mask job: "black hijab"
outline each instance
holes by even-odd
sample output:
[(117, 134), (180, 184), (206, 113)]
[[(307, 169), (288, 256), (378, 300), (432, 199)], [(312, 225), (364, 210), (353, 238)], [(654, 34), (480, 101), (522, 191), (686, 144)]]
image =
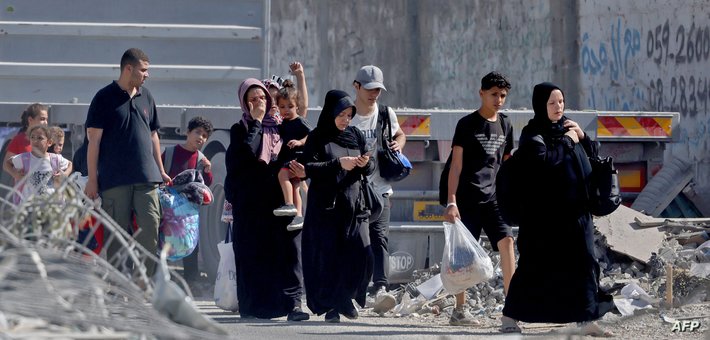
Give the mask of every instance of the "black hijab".
[(353, 127), (348, 127), (342, 131), (338, 129), (335, 123), (335, 119), (341, 112), (349, 107), (352, 107), (352, 115), (355, 115), (356, 109), (352, 100), (346, 92), (338, 90), (330, 90), (326, 95), (324, 104), (318, 120), (316, 128), (314, 132), (326, 142), (333, 142), (345, 148), (360, 149), (359, 141)]
[(535, 129), (536, 134), (540, 134), (549, 138), (561, 138), (567, 130), (562, 125), (567, 118), (567, 117), (563, 115), (560, 120), (554, 123), (548, 118), (547, 103), (553, 90), (560, 90), (564, 98), (564, 92), (555, 84), (548, 82), (544, 82), (539, 84), (535, 85), (533, 93), (532, 101), (534, 113), (534, 117), (528, 124)]

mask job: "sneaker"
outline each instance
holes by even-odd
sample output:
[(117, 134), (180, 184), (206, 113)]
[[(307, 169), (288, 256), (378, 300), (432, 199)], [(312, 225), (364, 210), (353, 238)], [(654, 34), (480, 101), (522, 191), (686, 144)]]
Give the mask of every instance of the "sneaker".
[(469, 312), (462, 309), (454, 309), (450, 318), (449, 324), (455, 326), (479, 326), (481, 321), (476, 320)]
[(324, 317), (325, 322), (330, 323), (338, 323), (340, 322), (340, 318), (338, 312), (334, 309), (332, 309), (325, 314), (325, 319)]
[(294, 231), (302, 229), (303, 227), (304, 218), (301, 216), (296, 216), (292, 221), (287, 227), (287, 231)]
[(373, 312), (377, 313), (381, 315), (393, 309), (396, 305), (396, 301), (395, 297), (391, 294), (387, 292), (384, 286), (381, 286), (375, 294), (375, 300), (373, 306)]
[(297, 214), (297, 210), (293, 204), (285, 204), (278, 208), (273, 211), (274, 216), (294, 216)]
[(309, 314), (302, 311), (301, 307), (295, 307), (289, 314), (288, 312), (287, 319), (289, 321), (302, 321), (309, 320), (310, 317)]

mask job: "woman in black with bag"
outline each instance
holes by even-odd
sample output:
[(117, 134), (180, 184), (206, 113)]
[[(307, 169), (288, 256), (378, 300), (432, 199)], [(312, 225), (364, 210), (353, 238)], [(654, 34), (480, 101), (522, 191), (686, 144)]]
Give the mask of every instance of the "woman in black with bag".
[(340, 313), (350, 319), (358, 318), (357, 310), (352, 303), (352, 298), (364, 307), (366, 291), (372, 272), (372, 254), (368, 232), (368, 218), (370, 213), (363, 194), (366, 184), (364, 177), (373, 172), (374, 166), (366, 153), (365, 136), (356, 128), (348, 125), (355, 112), (355, 107), (350, 97), (344, 91), (332, 90), (327, 93), (317, 126), (308, 136), (303, 156), (299, 160), (305, 167), (305, 175), (311, 179), (302, 238), (302, 253), (304, 280), (309, 310), (318, 315), (325, 313), (325, 322), (340, 322)]
[(299, 257), (300, 232), (290, 232), (285, 229), (293, 218), (273, 215), (273, 210), (282, 204), (282, 196), (277, 176), (282, 164), (275, 161), (282, 143), (275, 120), (265, 109), (271, 107), (272, 98), (264, 85), (258, 79), (248, 78), (240, 86), (238, 94), (243, 114), (241, 120), (232, 126), (230, 132), (230, 142), (225, 159), (227, 174), (225, 181), (225, 197), (232, 204), (234, 213), (233, 222), (233, 244), (235, 261), (240, 318), (262, 318), (267, 319), (286, 316), (289, 321), (307, 320), (310, 316), (301, 309), (302, 284)]
[(522, 131), (518, 149), (514, 157), (518, 157), (524, 176), (522, 192), (524, 202), (519, 219), (519, 232), (517, 243), (520, 255), (517, 268), (510, 285), (503, 312), (501, 332), (521, 332), (516, 321), (561, 323), (578, 322), (584, 335), (612, 336), (595, 322), (613, 308), (612, 297), (599, 289), (599, 266), (594, 255), (593, 225), (589, 205), (588, 186), (591, 168), (587, 155), (596, 156), (596, 146), (576, 123), (564, 116), (564, 96), (560, 88), (550, 83), (542, 83), (535, 86), (533, 94), (534, 117)]

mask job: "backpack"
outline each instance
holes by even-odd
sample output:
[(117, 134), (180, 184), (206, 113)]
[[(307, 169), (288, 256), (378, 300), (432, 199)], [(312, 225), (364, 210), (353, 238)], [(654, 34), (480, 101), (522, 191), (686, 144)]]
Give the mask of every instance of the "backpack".
[(377, 151), (377, 161), (380, 177), (389, 182), (401, 181), (409, 175), (413, 166), (402, 152), (394, 152), (389, 148), (389, 144), (393, 139), (391, 132), (391, 122), (387, 105), (380, 105), (376, 127), (376, 135), (379, 143)]
[[(174, 151), (176, 146), (165, 147), (165, 154), (164, 169), (166, 173), (170, 173), (170, 172), (172, 165)], [(199, 150), (197, 150), (198, 154), (196, 162), (196, 168), (194, 169), (201, 170), (202, 170), (202, 164), (201, 160), (205, 157), (203, 153)]]
[(522, 188), (524, 184), (520, 157), (513, 153), (509, 158), (501, 163), (499, 170), (496, 176), (496, 201), (502, 217), (507, 223), (517, 225), (522, 212)]
[[(439, 184), (439, 202), (442, 206), (446, 207), (448, 199), (448, 179), (451, 165), (452, 157), (452, 152), (450, 152), (444, 167), (441, 174)], [(499, 121), (501, 122), (503, 133), (506, 137), (511, 130), (512, 132), (512, 127), (510, 122), (505, 114), (498, 113), (499, 117)], [(452, 148), (453, 151), (453, 145)]]
[[(30, 162), (31, 156), (30, 158), (31, 153), (30, 152), (26, 152), (21, 154), (21, 159), (24, 173), (28, 173), (30, 169)], [(57, 154), (52, 153), (48, 153), (50, 157), (50, 161), (51, 167), (54, 172), (61, 171), (59, 163), (59, 155)]]

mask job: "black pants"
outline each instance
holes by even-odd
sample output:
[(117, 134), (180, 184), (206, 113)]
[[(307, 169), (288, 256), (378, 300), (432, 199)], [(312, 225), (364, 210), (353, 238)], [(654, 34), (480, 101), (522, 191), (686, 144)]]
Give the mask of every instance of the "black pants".
[(183, 273), (183, 278), (187, 281), (196, 281), (200, 278), (200, 274), (198, 265), (199, 243), (192, 253), (182, 259), (183, 263), (184, 272)]
[(389, 269), (389, 261), (388, 242), (390, 215), (390, 202), (389, 195), (385, 195), (384, 199), (382, 212), (378, 219), (369, 221), (369, 230), (371, 246), (374, 257), (374, 264), (372, 281), (375, 289), (379, 288), (379, 286), (388, 286), (388, 281), (387, 276)]

